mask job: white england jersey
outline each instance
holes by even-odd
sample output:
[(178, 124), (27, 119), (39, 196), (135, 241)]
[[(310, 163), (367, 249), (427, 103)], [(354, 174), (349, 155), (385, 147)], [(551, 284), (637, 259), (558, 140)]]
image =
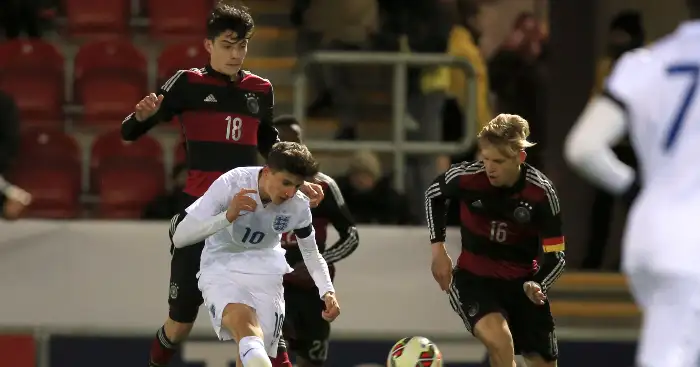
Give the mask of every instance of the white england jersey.
[[(244, 212), (229, 226), (206, 238), (200, 264), (201, 272), (210, 270), (231, 271), (253, 274), (286, 274), (292, 270), (286, 262), (285, 251), (280, 245), (281, 235), (288, 231), (307, 227), (311, 225), (312, 219), (308, 198), (298, 191), (295, 196), (278, 205), (272, 203), (262, 204), (259, 194), (247, 194), (258, 202), (255, 212)], [(232, 170), (224, 174), (215, 181), (204, 195), (186, 209), (188, 215), (200, 220), (205, 220), (226, 211), (233, 197), (242, 189), (258, 190), (258, 178), (262, 167), (240, 167)]]
[(642, 191), (629, 216), (625, 242), (625, 266), (627, 270), (639, 266), (651, 266), (663, 271), (700, 273), (700, 233), (697, 229), (697, 216), (700, 212), (700, 171), (695, 163), (700, 154), (700, 93), (698, 89), (700, 78), (700, 21), (683, 23), (674, 32), (650, 46), (627, 54), (619, 60), (607, 82), (606, 88), (612, 98), (619, 100), (626, 107), (629, 123), (628, 130), (638, 158)]
[(650, 46), (627, 54), (619, 60), (607, 82), (606, 88), (614, 98), (626, 105), (630, 124), (628, 129), (640, 162), (642, 185), (649, 194), (659, 195), (682, 204), (694, 199), (694, 204), (700, 202), (700, 170), (694, 168), (693, 163), (700, 155), (700, 95), (698, 89), (700, 78), (700, 22), (689, 22), (681, 25), (676, 31)]

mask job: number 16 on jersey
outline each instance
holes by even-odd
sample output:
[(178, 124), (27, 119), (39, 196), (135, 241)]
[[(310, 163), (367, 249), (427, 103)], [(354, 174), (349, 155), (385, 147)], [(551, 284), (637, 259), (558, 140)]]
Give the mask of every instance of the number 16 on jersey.
[(226, 133), (226, 140), (239, 141), (241, 137), (242, 133), (242, 119), (238, 117), (227, 116), (226, 119), (227, 124)]

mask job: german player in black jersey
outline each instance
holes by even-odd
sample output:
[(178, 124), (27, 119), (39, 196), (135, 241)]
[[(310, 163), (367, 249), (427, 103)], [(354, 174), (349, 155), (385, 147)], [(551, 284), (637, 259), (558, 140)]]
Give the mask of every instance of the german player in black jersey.
[[(556, 366), (558, 355), (557, 342), (547, 292), (564, 270), (564, 237), (562, 231), (559, 201), (552, 182), (542, 173), (525, 162), (525, 149), (533, 144), (527, 141), (529, 130), (528, 122), (519, 116), (500, 114), (478, 133), (478, 143), (481, 161), (457, 163), (436, 179), (426, 192), (426, 212), (432, 246), (432, 274), (443, 290), (448, 292), (450, 303), (462, 319), (467, 329), (487, 347), (491, 365), (495, 367), (513, 367), (515, 354), (522, 354), (530, 367)], [(462, 251), (454, 268), (445, 248), (445, 226), (446, 200), (458, 200), (460, 205)]]
[[(318, 297), (318, 291), (304, 264), (294, 233), (290, 232), (282, 235), (282, 245), (286, 250), (286, 257), (289, 265), (295, 269), (292, 273), (286, 275), (284, 279), (286, 314), (283, 332), (288, 346), (296, 355), (296, 366), (301, 367), (322, 367), (327, 359), (330, 330), (330, 323), (321, 317), (321, 311), (324, 306)], [(332, 279), (335, 274), (335, 264), (355, 251), (360, 241), (354, 221), (345, 204), (343, 196), (334, 180), (330, 177), (320, 173), (315, 177), (324, 189), (325, 197), (318, 207), (312, 209), (313, 223), (316, 235), (316, 241), (329, 267)], [(296, 119), (291, 116), (280, 116), (274, 120), (282, 141), (301, 142), (301, 129)], [(328, 224), (333, 226), (339, 235), (339, 239), (332, 246), (326, 246)]]
[[(274, 101), (272, 86), (268, 80), (241, 69), (254, 28), (253, 19), (245, 7), (220, 4), (215, 7), (207, 21), (207, 37), (203, 42), (210, 55), (210, 63), (201, 69), (180, 70), (163, 85), (157, 94), (150, 94), (137, 104), (134, 112), (125, 119), (121, 127), (122, 138), (126, 140), (135, 140), (158, 124), (178, 118), (186, 144), (188, 176), (182, 196), (182, 211), (198, 199), (221, 174), (237, 167), (257, 165), (258, 152), (266, 158), (274, 142), (279, 141), (277, 132), (272, 124)], [(171, 271), (169, 293), (169, 315), (163, 327), (159, 329), (151, 346), (149, 367), (167, 366), (182, 341), (189, 335), (203, 299), (197, 283), (196, 275), (199, 270), (201, 252), (205, 245), (201, 243), (179, 249), (172, 248)], [(312, 199), (313, 206), (323, 197), (321, 186), (306, 183), (300, 190)], [(286, 351), (279, 351), (272, 365), (290, 367)], [(174, 225), (179, 220), (177, 215), (173, 220)]]

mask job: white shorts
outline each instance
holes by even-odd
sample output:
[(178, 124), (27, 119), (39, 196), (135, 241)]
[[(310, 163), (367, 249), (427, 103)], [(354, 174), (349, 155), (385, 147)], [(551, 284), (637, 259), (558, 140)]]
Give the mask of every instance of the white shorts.
[(269, 356), (276, 357), (284, 319), (285, 301), (281, 275), (267, 275), (212, 271), (211, 273), (201, 272), (198, 283), (214, 329), (220, 340), (224, 341), (234, 339), (227, 329), (222, 326), (222, 313), (227, 304), (244, 304), (254, 309), (263, 332), (263, 339)]
[(637, 352), (637, 365), (641, 367), (680, 367), (697, 366), (700, 358), (700, 339), (697, 335), (697, 331), (700, 327), (700, 278), (689, 275), (676, 275), (640, 269), (628, 273), (632, 292), (637, 303), (643, 312), (643, 324)]

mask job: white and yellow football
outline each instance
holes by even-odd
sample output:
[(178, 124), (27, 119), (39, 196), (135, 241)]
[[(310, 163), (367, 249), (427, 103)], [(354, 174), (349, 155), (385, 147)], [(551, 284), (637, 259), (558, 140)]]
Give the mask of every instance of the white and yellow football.
[(418, 336), (404, 338), (398, 341), (392, 348), (387, 359), (387, 367), (443, 367), (442, 355), (437, 346), (427, 338)]

